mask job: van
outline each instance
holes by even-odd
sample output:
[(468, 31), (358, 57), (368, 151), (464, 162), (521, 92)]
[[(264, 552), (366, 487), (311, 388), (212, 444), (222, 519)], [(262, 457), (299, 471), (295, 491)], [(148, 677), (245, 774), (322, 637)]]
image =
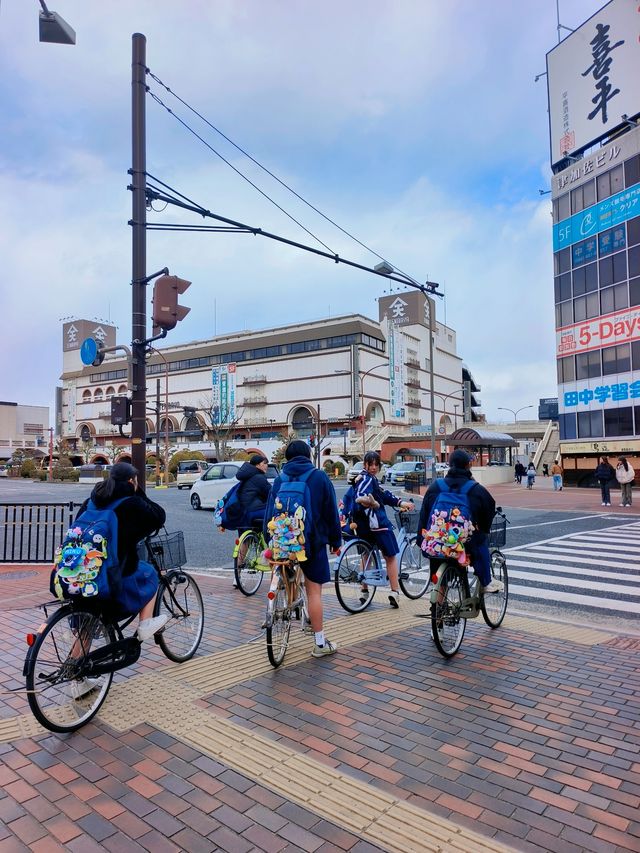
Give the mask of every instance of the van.
[(182, 461), (178, 465), (176, 480), (178, 489), (186, 488), (190, 489), (195, 481), (199, 479), (202, 474), (209, 468), (209, 464), (205, 460), (195, 459)]

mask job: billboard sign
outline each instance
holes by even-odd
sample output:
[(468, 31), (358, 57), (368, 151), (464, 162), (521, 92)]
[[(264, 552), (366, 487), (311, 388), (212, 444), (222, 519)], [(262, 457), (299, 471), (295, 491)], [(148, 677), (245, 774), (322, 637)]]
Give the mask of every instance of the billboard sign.
[(556, 164), (566, 156), (582, 150), (624, 125), (623, 115), (630, 117), (640, 113), (640, 99), (637, 82), (640, 78), (640, 4), (635, 0), (612, 0), (547, 54), (551, 163)]
[(218, 367), (213, 367), (212, 372), (211, 417), (213, 426), (227, 426), (232, 424), (237, 420), (236, 407), (236, 363), (232, 363)]
[(558, 358), (620, 344), (629, 343), (640, 339), (640, 306), (635, 306), (623, 310), (560, 328), (556, 333), (557, 352), (556, 357)]
[(406, 378), (405, 355), (405, 337), (389, 317), (388, 322), (387, 340), (389, 364), (390, 418), (400, 419), (405, 417), (405, 386)]

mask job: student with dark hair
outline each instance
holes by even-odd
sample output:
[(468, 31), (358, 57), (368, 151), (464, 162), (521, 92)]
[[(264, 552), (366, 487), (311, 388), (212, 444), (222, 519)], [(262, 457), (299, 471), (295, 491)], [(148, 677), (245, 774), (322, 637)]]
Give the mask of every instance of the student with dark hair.
[[(291, 480), (297, 480), (308, 474), (307, 484), (311, 502), (311, 513), (313, 528), (307, 540), (307, 559), (299, 564), (304, 574), (311, 628), (316, 638), (311, 656), (318, 657), (334, 654), (338, 646), (325, 637), (323, 626), (322, 585), (330, 581), (331, 577), (327, 551), (327, 544), (333, 553), (338, 553), (342, 542), (342, 535), (335, 492), (327, 475), (312, 464), (310, 447), (304, 440), (292, 440), (285, 450), (286, 462), (281, 472)], [(266, 524), (277, 514), (275, 506), (277, 496), (284, 482), (281, 475), (274, 482), (266, 508), (264, 532), (267, 539), (271, 536)]]
[(635, 472), (633, 467), (624, 456), (620, 456), (616, 468), (616, 478), (621, 487), (621, 500), (619, 505), (623, 507), (627, 506), (632, 507), (632, 487), (635, 476)]
[(267, 478), (268, 460), (264, 455), (255, 454), (241, 466), (236, 475), (236, 479), (242, 483), (238, 496), (239, 501), (245, 512), (246, 525), (238, 531), (241, 532), (259, 522), (261, 527), (264, 517), (265, 510), (271, 487)]
[(595, 470), (595, 476), (601, 488), (602, 506), (611, 506), (610, 489), (611, 482), (616, 479), (616, 473), (612, 466), (608, 461), (608, 456), (602, 456)]
[(150, 564), (139, 560), (137, 553), (137, 544), (147, 536), (158, 530), (165, 522), (166, 514), (163, 508), (149, 499), (139, 484), (137, 469), (128, 463), (121, 462), (113, 465), (108, 478), (94, 487), (90, 499), (84, 502), (76, 517), (77, 521), (89, 505), (89, 500), (99, 509), (107, 507), (119, 498), (127, 498), (114, 509), (118, 522), (118, 572), (109, 578), (114, 597), (114, 608), (116, 615), (123, 614), (121, 618), (138, 612), (140, 619), (136, 635), (140, 641), (148, 640), (168, 622), (168, 615), (153, 616), (158, 580), (156, 571)]

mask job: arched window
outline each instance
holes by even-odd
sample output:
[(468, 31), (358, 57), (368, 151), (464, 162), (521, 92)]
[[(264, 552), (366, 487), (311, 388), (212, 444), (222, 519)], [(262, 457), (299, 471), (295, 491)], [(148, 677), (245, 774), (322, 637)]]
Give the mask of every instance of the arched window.
[(83, 392), (82, 398), (82, 402), (91, 402), (92, 398), (91, 390), (87, 389)]
[(119, 395), (128, 393), (127, 392), (127, 386), (125, 385), (121, 385), (118, 389), (118, 393)]
[(184, 430), (186, 431), (201, 431), (201, 426), (197, 416), (194, 415), (186, 419)]
[(169, 433), (174, 431), (174, 425), (171, 418), (163, 418), (160, 422), (160, 432), (164, 434), (168, 426)]
[(115, 390), (113, 386), (109, 386), (106, 390), (105, 395), (107, 399), (108, 399), (115, 395)]
[(311, 413), (309, 409), (305, 407), (299, 407), (293, 412), (291, 425), (293, 430), (300, 436), (308, 436), (314, 432), (314, 421)]
[(87, 442), (91, 440), (92, 436), (91, 430), (87, 424), (83, 424), (80, 430), (80, 437), (83, 442)]
[(372, 403), (369, 407), (367, 414), (366, 420), (371, 423), (378, 424), (382, 423), (384, 416), (382, 406), (376, 403)]
[(103, 392), (101, 388), (96, 388), (94, 394), (94, 401), (102, 401), (103, 397)]

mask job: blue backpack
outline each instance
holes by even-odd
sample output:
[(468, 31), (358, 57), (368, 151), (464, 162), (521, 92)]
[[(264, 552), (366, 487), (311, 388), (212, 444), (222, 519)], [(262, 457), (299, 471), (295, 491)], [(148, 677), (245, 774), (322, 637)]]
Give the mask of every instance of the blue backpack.
[(90, 500), (85, 510), (76, 520), (73, 527), (69, 528), (61, 545), (56, 552), (50, 582), (50, 591), (60, 600), (68, 599), (105, 601), (113, 598), (116, 585), (110, 577), (110, 571), (119, 566), (118, 551), (118, 521), (115, 510), (127, 497), (123, 497), (100, 509)]
[(478, 484), (472, 480), (467, 481), (457, 490), (452, 490), (443, 478), (438, 478), (434, 483), (439, 492), (432, 508), (429, 528), (422, 530), (423, 541), (420, 548), (430, 557), (451, 559), (465, 565), (469, 562), (465, 550), (465, 543), (474, 531), (474, 528), (468, 494)]
[(313, 551), (314, 528), (310, 490), (307, 481), (316, 469), (311, 468), (299, 478), (293, 479), (285, 473), (280, 474), (280, 488), (274, 500), (275, 515), (266, 524), (271, 538), (269, 543), (274, 561), (284, 561), (292, 559), (302, 562), (307, 560), (307, 551)]
[(218, 501), (214, 517), (215, 524), (223, 529), (236, 530), (241, 527), (246, 526), (246, 515), (245, 510), (240, 501), (240, 490), (243, 484), (242, 482), (238, 482)]

